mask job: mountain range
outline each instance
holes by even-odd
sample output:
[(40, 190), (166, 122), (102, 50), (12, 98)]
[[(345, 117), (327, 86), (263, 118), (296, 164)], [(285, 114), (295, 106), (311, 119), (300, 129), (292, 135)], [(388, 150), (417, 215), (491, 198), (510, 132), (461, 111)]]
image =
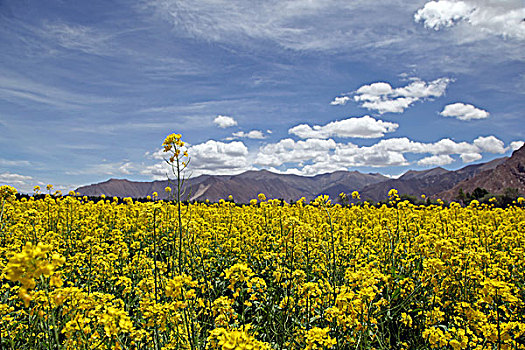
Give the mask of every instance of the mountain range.
[[(400, 194), (416, 196), (424, 194), (432, 198), (441, 198), (449, 201), (454, 199), (460, 189), (471, 192), (477, 187), (486, 188), (490, 193), (497, 194), (502, 193), (508, 187), (516, 188), (521, 194), (525, 194), (525, 145), (518, 150), (514, 151), (511, 157), (498, 158), (489, 162), (471, 165), (455, 170), (449, 170), (439, 167), (421, 171), (409, 170), (396, 180), (377, 173), (364, 174), (357, 171), (339, 171), (309, 177), (289, 174), (278, 174), (265, 170), (249, 171), (236, 175), (203, 175), (186, 180), (184, 184), (184, 199), (202, 201), (207, 199), (213, 202), (233, 196), (237, 203), (247, 203), (261, 192), (269, 198), (278, 198), (290, 201), (304, 197), (309, 201), (321, 194), (326, 194), (335, 200), (341, 192), (348, 193), (358, 190), (363, 200), (379, 201), (386, 199), (389, 189), (396, 188)], [(160, 199), (167, 199), (165, 189), (168, 185), (175, 190), (176, 184), (169, 180), (146, 182), (139, 182), (122, 179), (111, 179), (104, 182), (81, 187), (75, 190), (83, 195), (98, 196), (104, 194), (108, 196), (142, 198), (157, 192)]]

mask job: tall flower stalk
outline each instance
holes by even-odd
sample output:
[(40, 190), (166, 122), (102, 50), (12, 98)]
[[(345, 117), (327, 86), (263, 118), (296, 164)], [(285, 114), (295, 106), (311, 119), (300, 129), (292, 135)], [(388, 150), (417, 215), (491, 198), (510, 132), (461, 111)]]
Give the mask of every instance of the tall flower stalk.
[(175, 197), (177, 203), (178, 225), (178, 274), (182, 273), (182, 237), (183, 235), (182, 220), (181, 199), (184, 194), (183, 186), (186, 179), (183, 173), (187, 167), (190, 160), (184, 143), (181, 139), (181, 134), (169, 134), (163, 142), (164, 152), (170, 156), (164, 159), (171, 169), (172, 174), (175, 176), (176, 182), (176, 190)]

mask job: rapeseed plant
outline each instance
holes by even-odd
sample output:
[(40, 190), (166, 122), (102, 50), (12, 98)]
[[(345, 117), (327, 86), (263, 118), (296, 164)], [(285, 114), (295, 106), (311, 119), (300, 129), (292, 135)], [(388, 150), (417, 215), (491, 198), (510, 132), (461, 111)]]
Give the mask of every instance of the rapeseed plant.
[[(380, 206), (363, 203), (351, 206), (334, 204), (324, 195), (310, 205), (303, 200), (291, 204), (269, 199), (261, 194), (247, 206), (230, 202), (185, 204), (180, 199), (184, 189), (172, 186), (173, 201), (138, 202), (130, 198), (120, 202), (106, 198), (96, 201), (74, 195), (63, 197), (49, 194), (16, 200), (16, 190), (2, 185), (0, 192), (2, 210), (0, 216), (0, 348), (5, 349), (305, 349), (525, 349), (525, 212), (522, 199), (504, 209), (472, 201), (466, 208), (458, 204), (414, 205), (400, 199), (395, 190), (390, 191), (390, 203)], [(165, 146), (174, 169), (186, 167), (187, 157), (180, 135), (168, 136)]]

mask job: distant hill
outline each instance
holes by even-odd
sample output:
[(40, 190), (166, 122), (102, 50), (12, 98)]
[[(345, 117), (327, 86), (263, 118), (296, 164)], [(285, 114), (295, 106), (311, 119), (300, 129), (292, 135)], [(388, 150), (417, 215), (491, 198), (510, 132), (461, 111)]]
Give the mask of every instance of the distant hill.
[(374, 201), (379, 201), (386, 198), (390, 189), (395, 188), (401, 194), (406, 194), (414, 196), (419, 196), (422, 194), (431, 197), (450, 189), (460, 182), (486, 170), (495, 168), (507, 159), (506, 157), (496, 159), (486, 163), (470, 165), (454, 171), (450, 171), (439, 167), (427, 170), (419, 171), (410, 170), (397, 179), (391, 179), (378, 183), (366, 186), (361, 190), (361, 199), (370, 199)]
[(449, 201), (455, 199), (461, 189), (465, 192), (471, 192), (478, 187), (483, 188), (494, 194), (502, 194), (508, 188), (516, 188), (521, 195), (525, 194), (525, 145), (513, 152), (510, 158), (506, 158), (503, 162), (499, 163), (496, 167), (479, 172), (476, 176), (463, 180), (450, 189), (446, 190), (439, 194), (441, 198)]
[[(417, 196), (424, 195), (446, 199), (454, 198), (460, 186), (466, 191), (471, 191), (476, 187), (483, 187), (494, 193), (499, 193), (506, 187), (517, 187), (523, 190), (525, 165), (522, 148), (514, 153), (511, 158), (504, 157), (485, 163), (471, 165), (452, 171), (439, 167), (421, 171), (410, 170), (397, 179), (392, 179), (376, 173), (364, 174), (357, 171), (338, 171), (309, 177), (289, 174), (278, 174), (266, 170), (250, 171), (236, 175), (203, 175), (187, 180), (185, 184), (185, 199), (203, 201), (207, 199), (213, 202), (233, 196), (237, 203), (247, 203), (261, 192), (269, 198), (278, 198), (290, 201), (304, 197), (309, 201), (321, 194), (326, 194), (336, 200), (341, 192), (360, 191), (362, 201), (368, 199), (375, 201), (386, 200), (389, 189), (395, 188), (402, 194)], [(176, 185), (167, 181), (138, 182), (121, 179), (111, 179), (101, 183), (81, 187), (75, 190), (83, 195), (98, 196), (104, 194), (108, 196), (142, 198), (157, 192), (160, 199), (166, 199), (165, 187), (170, 186), (174, 189)]]
[[(185, 184), (185, 191), (189, 200), (202, 200), (218, 201), (232, 195), (237, 203), (247, 203), (260, 193), (264, 193), (268, 198), (279, 198), (287, 200), (296, 200), (304, 196), (308, 201), (320, 194), (328, 194), (334, 199), (343, 191), (348, 192), (361, 190), (364, 186), (387, 180), (385, 176), (378, 174), (365, 174), (355, 171), (340, 171), (310, 177), (287, 174), (278, 174), (265, 170), (250, 171), (237, 175), (204, 175), (189, 179)], [(168, 198), (164, 190), (167, 185), (174, 188), (176, 184), (171, 184), (167, 181), (138, 182), (121, 179), (111, 179), (101, 183), (81, 187), (75, 190), (83, 195), (98, 196), (104, 194), (108, 196), (141, 198), (150, 195), (154, 192), (158, 193), (161, 199)]]

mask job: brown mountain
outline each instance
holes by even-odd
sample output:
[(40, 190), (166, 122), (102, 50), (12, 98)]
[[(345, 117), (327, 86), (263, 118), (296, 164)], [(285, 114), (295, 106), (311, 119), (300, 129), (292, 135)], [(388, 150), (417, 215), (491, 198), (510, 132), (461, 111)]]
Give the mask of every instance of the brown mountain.
[(449, 201), (455, 199), (461, 189), (465, 192), (471, 192), (478, 187), (483, 188), (494, 194), (502, 194), (508, 188), (516, 188), (520, 194), (525, 194), (525, 145), (513, 152), (512, 156), (496, 166), (495, 168), (486, 170), (479, 173), (475, 176), (457, 183), (454, 187), (439, 194), (440, 198), (444, 199)]
[[(335, 199), (340, 192), (360, 191), (364, 186), (387, 180), (385, 176), (378, 174), (365, 174), (355, 171), (351, 172), (343, 171), (318, 175), (310, 177), (287, 174), (278, 174), (265, 170), (250, 171), (237, 175), (204, 175), (189, 179), (185, 184), (185, 198), (201, 201), (207, 199), (214, 202), (232, 195), (237, 203), (247, 203), (260, 193), (264, 193), (268, 198), (281, 198), (287, 200), (296, 200), (304, 196), (308, 201), (320, 194), (328, 194)], [(166, 199), (165, 186), (175, 188), (175, 184), (166, 181), (138, 182), (121, 179), (111, 179), (101, 183), (81, 187), (75, 190), (83, 195), (98, 196), (104, 194), (109, 196), (142, 198), (157, 192), (161, 199)]]
[[(495, 192), (500, 187), (519, 187), (516, 183), (523, 180), (523, 156), (519, 158), (522, 150), (509, 158), (501, 158), (485, 163), (472, 165), (453, 171), (447, 170), (439, 167), (421, 171), (408, 171), (398, 179), (390, 179), (380, 174), (364, 174), (357, 171), (339, 171), (310, 177), (288, 174), (277, 174), (266, 170), (250, 171), (237, 175), (204, 175), (189, 179), (185, 184), (185, 199), (202, 201), (207, 199), (214, 202), (232, 195), (237, 203), (246, 203), (262, 192), (269, 198), (279, 198), (287, 200), (296, 200), (304, 196), (309, 201), (321, 194), (327, 194), (335, 200), (341, 192), (349, 193), (359, 191), (363, 200), (368, 199), (378, 201), (386, 199), (389, 190), (395, 188), (402, 194), (417, 196), (424, 195), (446, 199), (453, 198), (458, 190), (460, 182), (466, 192), (476, 187), (483, 187)], [(138, 182), (120, 179), (110, 179), (108, 181), (78, 188), (77, 191), (84, 195), (99, 196), (103, 194), (110, 196), (142, 198), (157, 192), (162, 200), (168, 197), (163, 189), (168, 186), (175, 188), (175, 184), (166, 181)], [(488, 179), (480, 180), (471, 186), (468, 180), (482, 174), (487, 174)], [(492, 183), (501, 178), (501, 185), (489, 187), (488, 183)], [(496, 176), (491, 172), (500, 169)], [(452, 194), (446, 194), (451, 188)], [(515, 160), (521, 159), (521, 163)], [(517, 174), (522, 174), (520, 178)]]
[(437, 194), (453, 187), (460, 182), (476, 175), (477, 174), (487, 170), (496, 168), (499, 164), (503, 163), (507, 158), (503, 157), (485, 163), (470, 165), (454, 171), (450, 171), (439, 167), (427, 170), (419, 171), (410, 170), (397, 179), (390, 179), (386, 181), (366, 186), (361, 190), (361, 198), (376, 201), (384, 200), (388, 195), (390, 189), (397, 189), (400, 194), (406, 194), (419, 197), (422, 193), (433, 198)]

